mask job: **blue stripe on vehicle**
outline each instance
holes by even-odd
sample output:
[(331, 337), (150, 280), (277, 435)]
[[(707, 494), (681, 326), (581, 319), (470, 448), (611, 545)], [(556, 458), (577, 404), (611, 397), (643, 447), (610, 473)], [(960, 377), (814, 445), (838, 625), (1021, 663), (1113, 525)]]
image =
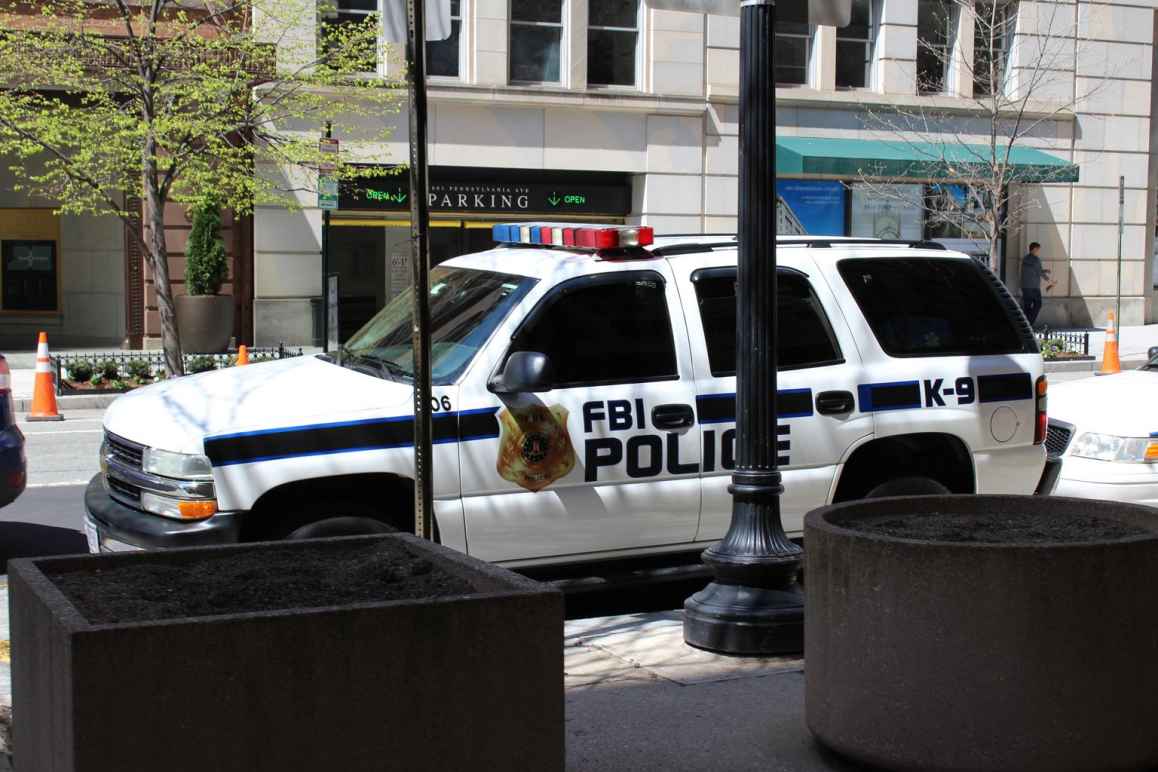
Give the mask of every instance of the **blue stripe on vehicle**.
[(877, 412), (917, 408), (922, 407), (919, 380), (887, 382), (858, 385), (858, 400), (861, 412)]
[[(215, 467), (274, 460), (340, 453), (413, 447), (413, 416), (394, 416), (390, 417), (274, 428), (207, 437), (204, 442), (206, 454)], [(497, 415), (499, 406), (457, 412), (437, 413), (432, 416), (432, 444), (444, 444), (494, 438), (500, 436)]]
[[(696, 398), (698, 423), (703, 424), (732, 423), (736, 422), (735, 392), (698, 395)], [(812, 416), (814, 412), (812, 396), (812, 390), (807, 388), (779, 390), (777, 394), (778, 418), (785, 419), (807, 417)]]

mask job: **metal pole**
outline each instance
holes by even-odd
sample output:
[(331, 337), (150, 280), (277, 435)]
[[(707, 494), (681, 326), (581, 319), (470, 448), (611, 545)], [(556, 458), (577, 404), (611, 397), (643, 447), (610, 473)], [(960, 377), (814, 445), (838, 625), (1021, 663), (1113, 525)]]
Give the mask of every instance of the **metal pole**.
[(737, 314), (736, 467), (732, 479), (733, 511), (729, 529), (723, 540), (704, 552), (703, 559), (715, 572), (715, 581), (685, 602), (684, 638), (692, 646), (732, 654), (800, 653), (803, 647), (803, 597), (796, 579), (803, 551), (785, 536), (780, 516), (781, 475), (778, 469), (778, 445), (776, 349), (778, 326), (776, 311), (776, 220), (774, 32), (775, 0), (741, 0), (739, 182), (738, 223), (739, 256)]
[[(323, 208), (322, 215), (321, 248), (322, 256), (322, 297), (323, 301), (322, 316), (322, 341), (323, 351), (329, 353), (329, 309), (327, 305), (329, 296), (328, 291), (328, 277), (330, 272), (329, 235), (331, 224), (331, 211)], [(326, 139), (332, 138), (332, 125), (331, 121), (326, 121), (324, 135)]]
[(1115, 320), (1116, 327), (1120, 327), (1122, 323), (1121, 316), (1121, 287), (1124, 220), (1124, 203), (1125, 179), (1123, 175), (1119, 177), (1119, 208), (1117, 248), (1117, 286)]
[(415, 534), (426, 539), (432, 539), (433, 521), (432, 482), (432, 440), (430, 354), (430, 330), (428, 260), (427, 131), (427, 102), (425, 76), (425, 0), (408, 0), (407, 74), (408, 78), (410, 146), (411, 257), (413, 282), (413, 334), (415, 486), (414, 495)]

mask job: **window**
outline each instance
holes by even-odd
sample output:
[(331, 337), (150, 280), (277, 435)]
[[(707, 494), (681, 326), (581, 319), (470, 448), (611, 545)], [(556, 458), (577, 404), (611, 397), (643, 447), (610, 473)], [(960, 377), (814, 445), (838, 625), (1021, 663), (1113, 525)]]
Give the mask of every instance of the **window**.
[[(780, 270), (778, 274), (777, 293), (779, 328), (777, 355), (777, 370), (786, 370), (835, 364), (843, 361), (829, 322), (806, 277), (795, 272)], [(714, 377), (733, 376), (736, 372), (736, 275), (736, 268), (702, 269), (693, 276), (708, 353), (710, 370)]]
[(323, 5), (323, 18), (320, 31), (321, 56), (325, 58), (339, 53), (343, 56), (356, 52), (360, 56), (364, 54), (365, 60), (361, 68), (365, 72), (377, 71), (377, 43), (378, 31), (377, 22), (378, 0), (337, 0)]
[(808, 73), (811, 50), (811, 30), (807, 16), (807, 3), (781, 3), (777, 8), (775, 43), (775, 82), (779, 85), (802, 85), (808, 83)]
[[(437, 267), (431, 271), (429, 297), (431, 321), (431, 378), (435, 385), (454, 383), (506, 316), (537, 282), (534, 278), (460, 268)], [(384, 307), (352, 337), (343, 349), (343, 356), (356, 363), (360, 360), (381, 363), (386, 370), (404, 378), (412, 377), (413, 358), (412, 287), (407, 287)]]
[(938, 183), (926, 186), (924, 209), (927, 215), (923, 237), (929, 239), (988, 239), (982, 224), (992, 209), (988, 192), (963, 185)]
[(869, 74), (871, 66), (874, 23), (871, 0), (853, 0), (849, 27), (837, 28), (836, 71), (836, 86), (843, 88), (862, 88), (869, 85)]
[(635, 86), (636, 82), (637, 43), (639, 35), (639, 0), (589, 0), (588, 42), (587, 47), (588, 69), (587, 80), (589, 85)]
[(675, 350), (663, 278), (654, 272), (640, 271), (578, 280), (562, 285), (528, 319), (524, 328), (517, 332), (511, 351), (540, 351), (550, 358), (557, 387), (678, 379)]
[(56, 242), (51, 240), (4, 240), (0, 249), (0, 281), (3, 287), (3, 295), (1, 307), (5, 310), (44, 311), (58, 311), (57, 296), (57, 269)]
[(459, 61), (461, 26), (461, 0), (450, 0), (450, 12), (452, 32), (448, 39), (440, 41), (431, 41), (426, 43), (427, 63), (427, 74), (433, 76), (458, 77), (460, 73), (459, 68)]
[(956, 36), (956, 14), (953, 6), (946, 0), (918, 0), (918, 11), (917, 89), (920, 94), (936, 94), (945, 92), (949, 81), (948, 75), (951, 69), (953, 42)]
[(1036, 353), (1037, 347), (1027, 326), (1018, 322), (1012, 299), (999, 293), (1000, 281), (973, 260), (916, 258), (845, 259), (838, 263), (838, 269), (884, 351), (891, 357), (972, 356)]
[(560, 83), (563, 25), (563, 0), (511, 0), (510, 43), (510, 81), (515, 82)]
[(978, 2), (975, 7), (976, 14), (974, 31), (973, 96), (989, 96), (1002, 93), (1008, 68), (1008, 52), (1012, 38), (1017, 15), (1016, 7), (999, 3), (984, 3)]

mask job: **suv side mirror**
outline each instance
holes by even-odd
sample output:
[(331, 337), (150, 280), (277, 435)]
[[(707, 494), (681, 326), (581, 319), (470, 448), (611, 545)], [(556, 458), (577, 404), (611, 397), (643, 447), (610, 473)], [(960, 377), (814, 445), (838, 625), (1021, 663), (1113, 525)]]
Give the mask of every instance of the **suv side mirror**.
[(547, 391), (551, 389), (552, 372), (549, 358), (541, 352), (529, 351), (519, 351), (510, 353), (502, 370), (488, 381), (488, 389), (495, 393), (518, 393)]
[(1149, 348), (1147, 354), (1147, 358), (1151, 360), (1158, 356), (1158, 346), (1154, 346)]

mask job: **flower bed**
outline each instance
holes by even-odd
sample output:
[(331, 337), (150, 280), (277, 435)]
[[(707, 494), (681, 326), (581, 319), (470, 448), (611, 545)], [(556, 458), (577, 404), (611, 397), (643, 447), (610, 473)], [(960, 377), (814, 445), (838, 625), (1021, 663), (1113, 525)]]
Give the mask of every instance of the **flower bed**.
[[(121, 393), (167, 378), (163, 352), (151, 352), (121, 352), (63, 353), (53, 357), (58, 395), (82, 393), (88, 394)], [(184, 357), (186, 373), (191, 374), (234, 366), (236, 362), (236, 352), (214, 355), (188, 355)], [(302, 355), (302, 350), (291, 351), (282, 346), (275, 348), (249, 349), (250, 364)]]

